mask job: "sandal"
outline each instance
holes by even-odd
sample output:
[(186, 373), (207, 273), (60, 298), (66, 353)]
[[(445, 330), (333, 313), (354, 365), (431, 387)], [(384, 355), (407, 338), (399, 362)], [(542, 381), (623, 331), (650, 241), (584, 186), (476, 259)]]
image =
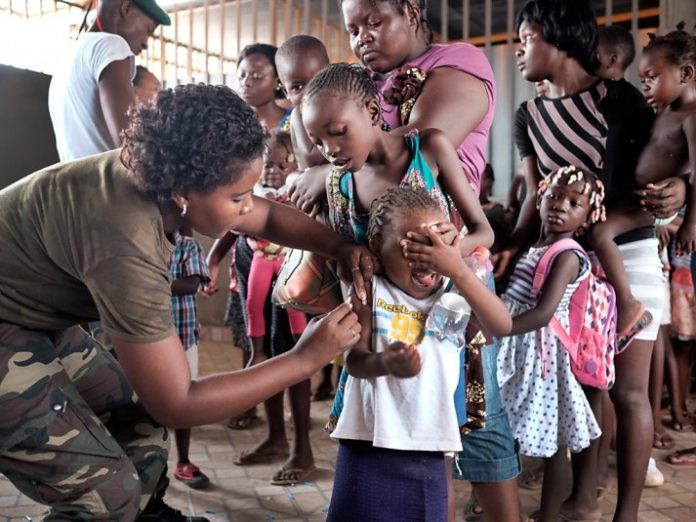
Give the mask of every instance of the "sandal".
[(316, 466), (312, 466), (306, 469), (298, 468), (286, 468), (282, 466), (281, 467), (272, 478), (270, 482), (272, 485), (287, 486), (304, 482), (308, 476), (317, 471)]
[(233, 464), (241, 466), (268, 463), (283, 458), (287, 458), (289, 454), (289, 450), (284, 452), (279, 452), (259, 453), (251, 449), (245, 449), (233, 460)]
[(689, 466), (696, 465), (696, 447), (679, 450), (672, 454), (667, 457), (667, 463), (677, 466)]
[(228, 428), (236, 430), (243, 430), (247, 429), (259, 418), (257, 413), (253, 412), (247, 411), (236, 417), (231, 418), (228, 422), (227, 425)]
[(690, 431), (694, 428), (690, 421), (686, 420), (684, 421), (673, 421), (671, 425), (672, 429), (676, 431)]
[(655, 432), (653, 435), (653, 441), (652, 446), (656, 449), (671, 449), (675, 446), (675, 442), (673, 438), (667, 433), (659, 433)]
[(645, 310), (640, 317), (628, 331), (617, 333), (616, 342), (616, 354), (620, 353), (626, 349), (639, 333), (649, 326), (653, 320), (652, 314), (649, 311)]

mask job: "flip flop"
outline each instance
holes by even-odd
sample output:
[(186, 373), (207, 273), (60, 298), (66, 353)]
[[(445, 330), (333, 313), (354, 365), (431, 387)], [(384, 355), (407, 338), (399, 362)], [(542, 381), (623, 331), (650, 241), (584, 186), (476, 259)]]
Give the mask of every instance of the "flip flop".
[(230, 419), (227, 424), (228, 428), (236, 430), (243, 430), (247, 429), (254, 423), (259, 419), (258, 414), (246, 412), (238, 416)]
[(287, 458), (289, 455), (289, 451), (265, 453), (258, 453), (250, 449), (245, 449), (233, 460), (233, 464), (242, 466), (268, 463), (283, 458)]
[(652, 323), (653, 317), (651, 313), (647, 310), (645, 310), (640, 317), (629, 330), (621, 333), (617, 333), (616, 353), (620, 353), (623, 352), (640, 332), (646, 328)]
[(671, 425), (672, 429), (676, 431), (689, 431), (693, 430), (693, 425), (688, 421), (673, 421)]
[(673, 438), (667, 433), (658, 433), (656, 431), (653, 435), (653, 440), (652, 447), (658, 449), (671, 449), (675, 446), (675, 442)]
[[(667, 457), (667, 462), (672, 465), (679, 466), (692, 466), (696, 465), (696, 447), (679, 450), (672, 454)], [(687, 457), (687, 459), (683, 459), (683, 457)]]
[(298, 468), (286, 468), (282, 465), (273, 477), (270, 482), (271, 485), (286, 486), (304, 482), (308, 476), (317, 471), (316, 466), (312, 466), (306, 469)]

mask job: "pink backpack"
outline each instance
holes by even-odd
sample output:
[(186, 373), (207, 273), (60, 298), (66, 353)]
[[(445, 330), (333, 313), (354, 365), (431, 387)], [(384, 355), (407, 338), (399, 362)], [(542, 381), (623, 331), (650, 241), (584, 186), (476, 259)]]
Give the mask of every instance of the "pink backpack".
[[(554, 315), (551, 320), (549, 326), (568, 351), (572, 370), (578, 380), (582, 384), (605, 390), (609, 389), (613, 386), (615, 378), (614, 358), (616, 347), (616, 309), (614, 288), (604, 279), (591, 273), (582, 280), (570, 299), (569, 308), (569, 332), (564, 328)], [(572, 250), (578, 251), (587, 256), (585, 250), (573, 239), (567, 238), (558, 241), (550, 246), (540, 259), (535, 270), (532, 291), (532, 297), (536, 298), (543, 285), (552, 264), (557, 255), (565, 251)]]

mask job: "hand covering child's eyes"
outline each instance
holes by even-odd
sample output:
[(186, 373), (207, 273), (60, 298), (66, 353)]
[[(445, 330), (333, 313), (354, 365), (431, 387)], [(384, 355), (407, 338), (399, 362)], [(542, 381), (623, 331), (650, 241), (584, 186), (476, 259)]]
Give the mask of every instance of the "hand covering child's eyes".
[[(459, 234), (459, 232), (451, 222), (448, 221), (444, 222), (439, 222), (431, 225), (431, 229), (435, 232), (440, 235), (441, 240), (446, 244), (451, 245)], [(406, 235), (407, 240), (416, 243), (428, 245), (432, 244), (430, 240), (426, 235), (419, 231), (409, 231)]]

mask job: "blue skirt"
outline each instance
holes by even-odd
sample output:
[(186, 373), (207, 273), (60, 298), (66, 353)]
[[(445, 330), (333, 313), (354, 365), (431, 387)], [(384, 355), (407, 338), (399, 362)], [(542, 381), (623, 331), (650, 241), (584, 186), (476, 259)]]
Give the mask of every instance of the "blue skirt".
[(382, 522), (447, 522), (447, 484), (444, 454), (439, 452), (393, 450), (373, 447), (370, 441), (341, 440), (336, 461), (336, 472), (327, 522), (353, 522), (357, 521)]

